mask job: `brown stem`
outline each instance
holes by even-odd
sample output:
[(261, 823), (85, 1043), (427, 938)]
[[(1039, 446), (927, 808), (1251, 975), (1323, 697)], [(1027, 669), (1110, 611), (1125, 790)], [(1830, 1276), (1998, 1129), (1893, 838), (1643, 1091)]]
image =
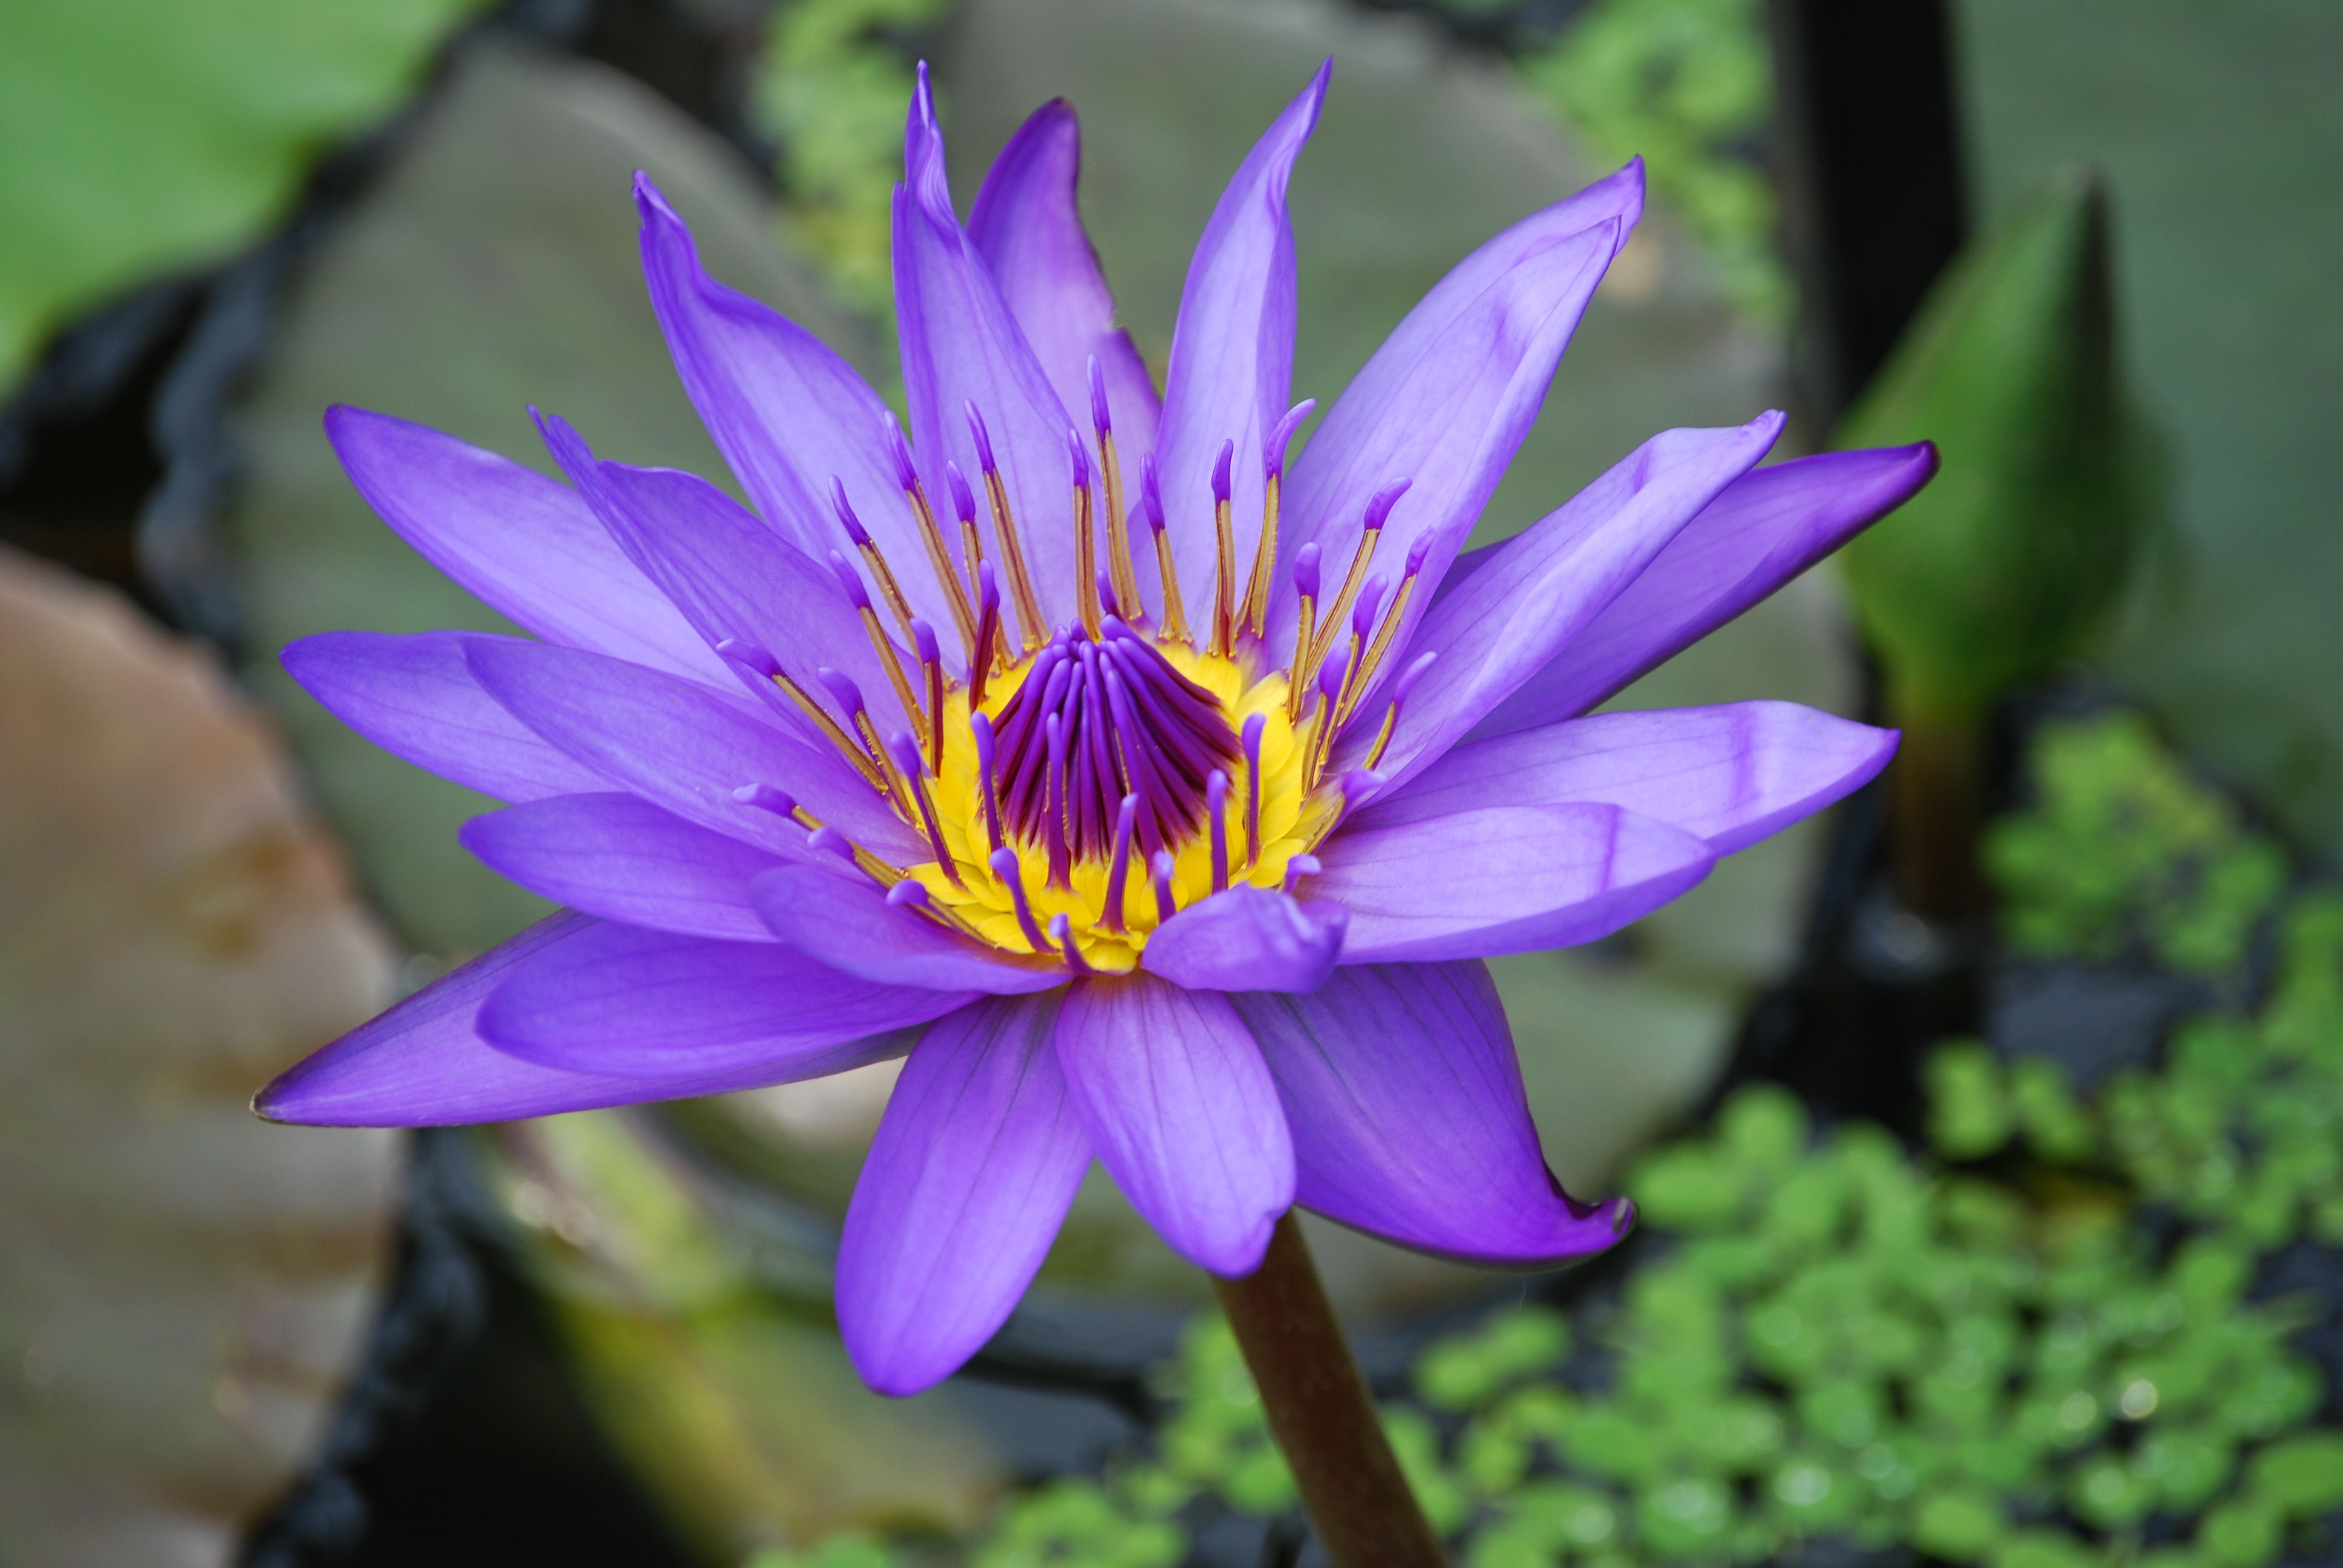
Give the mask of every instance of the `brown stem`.
[(1979, 861), (1982, 722), (1965, 718), (1926, 717), (1902, 714), (1904, 736), (1890, 771), (1890, 805), (1898, 890), (1906, 908), (1930, 920), (1966, 925), (1986, 914), (1990, 899)]
[(1260, 1392), (1270, 1426), (1294, 1474), (1297, 1485), (1333, 1568), (1444, 1568), (1441, 1544), (1411, 1491), (1322, 1287), (1292, 1211), (1279, 1220), (1262, 1266), (1249, 1277), (1214, 1282), (1221, 1303)]

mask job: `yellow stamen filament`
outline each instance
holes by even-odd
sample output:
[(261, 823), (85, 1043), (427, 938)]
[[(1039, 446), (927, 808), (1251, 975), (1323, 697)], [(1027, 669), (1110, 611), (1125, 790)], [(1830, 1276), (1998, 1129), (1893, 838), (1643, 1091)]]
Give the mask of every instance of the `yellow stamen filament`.
[(946, 678), (941, 664), (940, 660), (927, 663), (925, 668), (929, 718), (925, 732), (930, 774), (940, 778), (944, 759)]
[(1279, 522), (1282, 475), (1273, 471), (1265, 477), (1263, 521), (1240, 619), (1255, 639), (1262, 635), (1265, 626), (1270, 593), (1270, 580), (1276, 554)]
[(1077, 483), (1072, 488), (1072, 508), (1076, 549), (1076, 596), (1084, 629), (1094, 641), (1101, 635), (1101, 608), (1098, 596), (1091, 496), (1087, 483)]
[(1394, 703), (1388, 706), (1383, 719), (1363, 763), (1365, 769), (1373, 769), (1378, 766), (1393, 735), (1399, 712), (1398, 705)]
[(1028, 652), (1039, 648), (1047, 637), (1044, 618), (1031, 580), (1004, 484), (996, 467), (986, 467), (983, 477), (1000, 552), (1008, 571), (1011, 593), (1016, 602), (1021, 639)]
[(866, 604), (859, 610), (866, 633), (905, 713), (913, 733), (924, 739), (929, 729), (925, 715), (903, 668), (899, 650), (883, 631), (874, 609)]
[(824, 709), (785, 673), (778, 671), (768, 677), (794, 701), (846, 759), (880, 793), (888, 793), (884, 775), (875, 768), (871, 759)]
[(1216, 498), (1214, 511), (1216, 566), (1212, 654), (1221, 658), (1229, 658), (1232, 651), (1235, 607), (1235, 568), (1231, 502), (1225, 498)]
[(941, 530), (921, 485), (915, 480), (904, 492), (911, 507), (935, 578), (943, 589), (964, 649), (972, 658), (975, 646), (974, 615), (960, 577), (952, 568)]
[(1111, 578), (1116, 599), (1116, 613), (1129, 624), (1140, 614), (1141, 603), (1130, 542), (1115, 445), (1110, 429), (1099, 431), (1100, 467), (1103, 488)]
[(1289, 683), (1287, 704), (1289, 723), (1300, 723), (1303, 692), (1307, 689), (1307, 674), (1304, 668), (1312, 640), (1314, 626), (1315, 595), (1298, 595), (1298, 623), (1294, 645), (1296, 657), (1288, 675)]
[(1169, 639), (1192, 645), (1192, 637), (1185, 619), (1184, 607), (1178, 577), (1167, 532), (1159, 529), (1154, 532), (1154, 544), (1164, 603), (1164, 636)]
[(890, 797), (890, 804), (908, 823), (917, 820), (909, 788), (881, 741), (874, 722), (866, 709), (855, 714), (856, 729), (867, 748), (869, 759), (879, 769), (882, 781), (882, 792)]
[(1359, 679), (1357, 691), (1348, 693), (1346, 705), (1337, 722), (1346, 722), (1377, 671), (1395, 638), (1415, 583), (1414, 575), (1403, 578), (1393, 602), (1385, 612), (1365, 653), (1363, 670)]
[[(904, 879), (907, 873), (877, 857), (841, 833), (838, 836), (849, 844), (855, 866), (883, 888), (889, 888)], [(790, 819), (811, 833), (821, 829), (824, 825), (820, 819), (800, 807), (793, 805), (789, 813)]]
[(912, 612), (907, 598), (875, 540), (867, 538), (856, 547), (870, 568), (880, 592), (899, 627), (908, 637)]
[(1379, 545), (1382, 528), (1365, 529), (1336, 599), (1329, 606), (1316, 643), (1312, 648), (1304, 679), (1312, 679), (1334, 644), (1341, 625), (1349, 613)]

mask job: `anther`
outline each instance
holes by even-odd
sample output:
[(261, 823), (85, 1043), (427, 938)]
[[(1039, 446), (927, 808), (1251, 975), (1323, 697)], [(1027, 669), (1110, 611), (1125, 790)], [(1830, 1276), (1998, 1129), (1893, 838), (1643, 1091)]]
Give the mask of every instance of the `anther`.
[(921, 759), (919, 745), (910, 733), (897, 730), (888, 740), (890, 752), (906, 779), (921, 824), (941, 869), (955, 887), (964, 885), (942, 833), (920, 770)]
[[(829, 551), (829, 560), (837, 578), (862, 621), (866, 635), (910, 721), (917, 728), (925, 729), (920, 705), (904, 672), (897, 647), (884, 632), (860, 576), (840, 552)], [(916, 619), (907, 624), (918, 626)]]
[(1396, 638), (1433, 541), (1433, 531), (1427, 528), (1409, 548), (1401, 584), (1368, 649), (1361, 681), (1362, 692), (1373, 677)]
[(975, 653), (975, 621), (962, 581), (952, 567), (938, 520), (926, 496), (908, 443), (892, 410), (884, 414), (884, 437), (899, 482), (910, 505), (929, 559), (932, 575), (945, 597), (971, 663)]
[(877, 543), (860, 523), (849, 502), (842, 479), (832, 475), (831, 503), (841, 525), (868, 566), (898, 626), (907, 626), (910, 613), (909, 603)]
[(1289, 896), (1294, 896), (1300, 879), (1305, 876), (1315, 875), (1322, 869), (1322, 864), (1314, 855), (1304, 852), (1296, 854), (1289, 859), (1282, 877), (1282, 890)]
[(1115, 829), (1114, 847), (1108, 872), (1101, 921), (1109, 931), (1120, 935), (1125, 930), (1124, 905), (1130, 858), (1139, 803), (1137, 792), (1124, 795), (1119, 808)]
[(940, 658), (940, 645), (932, 628), (926, 621), (915, 618), (910, 626), (923, 672), (926, 700), (926, 720), (923, 732), (928, 747), (928, 772), (940, 779), (944, 758), (944, 729), (946, 678)]
[(963, 568), (967, 581), (973, 589), (979, 567), (984, 558), (980, 530), (976, 519), (976, 504), (970, 487), (955, 462), (947, 459), (944, 464), (944, 473), (960, 530)]
[(1004, 840), (999, 809), (994, 769), (995, 757), (995, 737), (989, 717), (981, 711), (971, 711), (970, 723), (978, 761), (979, 788), (990, 847), (996, 852), (1003, 848)]
[(849, 837), (835, 827), (826, 825), (812, 831), (809, 837), (809, 844), (817, 850), (833, 855), (850, 864), (855, 863), (855, 847)]
[(1409, 477), (1387, 483), (1370, 498), (1363, 518), (1361, 538), (1340, 592), (1329, 607), (1322, 629), (1312, 651), (1312, 667), (1324, 659), (1342, 622), (1363, 582), (1392, 509), (1413, 484)]
[(771, 654), (759, 644), (741, 638), (724, 638), (715, 645), (718, 654), (747, 668), (780, 689), (853, 768), (875, 788), (885, 793), (883, 777), (850, 735), (803, 689), (784, 672)]
[(1336, 723), (1337, 705), (1348, 672), (1343, 665), (1330, 661), (1321, 668), (1316, 684), (1318, 700), (1307, 750), (1308, 765), (1305, 770), (1303, 787), (1305, 791), (1314, 787), (1330, 751)]
[(1084, 960), (1071, 933), (1071, 921), (1068, 913), (1061, 912), (1051, 917), (1048, 930), (1053, 943), (1061, 951), (1069, 968), (1081, 975), (1093, 975), (1097, 972)]
[(1214, 505), (1215, 550), (1215, 591), (1211, 652), (1226, 658), (1232, 651), (1235, 612), (1235, 570), (1231, 498), (1234, 442), (1231, 440), (1223, 442), (1211, 475)]
[(1436, 658), (1436, 652), (1426, 652), (1409, 665), (1393, 684), (1392, 697), (1377, 735), (1368, 752), (1364, 766), (1372, 769), (1379, 764), (1392, 739), (1403, 705), (1416, 685)]
[(860, 737), (870, 761), (878, 767), (879, 788), (892, 799), (899, 812), (908, 822), (912, 811), (902, 785), (888, 758), (874, 722), (868, 712), (857, 685), (842, 672), (826, 666), (817, 668), (816, 675), (848, 717), (854, 732)]
[(1007, 653), (1001, 627), (1001, 596), (997, 578), (990, 561), (980, 561), (976, 570), (979, 598), (979, 636), (980, 656), (970, 662), (969, 676), (970, 708), (972, 713), (982, 706), (996, 652), (1006, 662)]
[(1296, 552), (1292, 575), (1298, 603), (1298, 618), (1292, 660), (1289, 668), (1287, 703), (1289, 723), (1299, 723), (1304, 698), (1314, 667), (1309, 657), (1314, 639), (1316, 599), (1321, 587), (1322, 548), (1314, 542), (1303, 544)]
[(797, 813), (797, 801), (787, 793), (769, 784), (758, 783), (736, 788), (732, 793), (736, 801), (779, 816), (794, 819)]
[(1052, 710), (1045, 715), (1044, 730), (1047, 750), (1047, 768), (1043, 839), (1048, 859), (1048, 887), (1061, 890), (1070, 889), (1071, 857), (1067, 817), (1067, 728), (1063, 714)]
[(914, 879), (907, 878), (889, 889), (882, 900), (890, 907), (902, 908), (908, 907), (925, 912), (932, 912), (930, 898), (924, 885)]
[(1112, 433), (1111, 410), (1101, 366), (1096, 355), (1091, 355), (1086, 367), (1094, 429), (1098, 446), (1110, 568), (1114, 591), (1107, 599), (1126, 620), (1138, 616), (1141, 608), (1136, 577), (1130, 548), (1128, 519), (1125, 513), (1117, 450)]
[(1230, 781), (1225, 772), (1215, 769), (1208, 775), (1206, 791), (1212, 891), (1225, 891), (1229, 882), (1229, 862), (1226, 805)]
[(1169, 922), (1177, 911), (1172, 887), (1172, 876), (1175, 863), (1172, 852), (1167, 849), (1158, 849), (1151, 859), (1152, 890), (1157, 910), (1157, 922), (1159, 926)]
[(1267, 715), (1257, 712), (1246, 718), (1240, 735), (1247, 778), (1245, 862), (1248, 868), (1258, 863), (1261, 855), (1262, 744)]
[(1167, 638), (1192, 645), (1192, 638), (1186, 623), (1179, 580), (1166, 528), (1166, 520), (1154, 459), (1151, 453), (1141, 457), (1141, 509), (1143, 513), (1152, 538), (1161, 585), (1164, 608), (1163, 631)]
[(1047, 626), (1033, 587), (1003, 480), (997, 466), (986, 425), (972, 401), (963, 406), (990, 508), (998, 548), (1008, 570), (1011, 591), (1015, 599), (1022, 646), (1029, 651), (1041, 646), (1047, 637)]
[(1278, 541), (1282, 473), (1288, 447), (1294, 432), (1315, 407), (1315, 399), (1305, 399), (1282, 417), (1264, 438), (1262, 456), (1264, 480), (1262, 527), (1240, 619), (1251, 636), (1259, 638), (1264, 630)]
[(1083, 627), (1094, 640), (1099, 632), (1101, 603), (1099, 594), (1100, 575), (1096, 566), (1090, 466), (1085, 447), (1078, 433), (1070, 427), (1065, 434), (1072, 471), (1072, 510), (1076, 552), (1076, 577), (1078, 603)]
[(1341, 689), (1335, 719), (1338, 727), (1347, 722), (1364, 690), (1368, 676), (1367, 651), (1386, 583), (1381, 573), (1370, 577), (1362, 588), (1351, 616), (1352, 637), (1350, 653), (1344, 666), (1344, 681)]
[(1022, 881), (1019, 859), (1014, 850), (1004, 848), (994, 851), (989, 858), (990, 869), (1010, 893), (1016, 917), (1031, 950), (1037, 953), (1047, 953), (1051, 946), (1036, 920)]

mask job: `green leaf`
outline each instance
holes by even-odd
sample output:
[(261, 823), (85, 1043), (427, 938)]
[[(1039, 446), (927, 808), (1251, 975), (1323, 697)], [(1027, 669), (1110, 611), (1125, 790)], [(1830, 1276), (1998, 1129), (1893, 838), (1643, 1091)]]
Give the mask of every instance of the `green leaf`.
[(1887, 666), (1893, 706), (1903, 719), (1966, 721), (2003, 692), (2036, 678), (2089, 642), (2122, 582), (2148, 511), (2117, 361), (2106, 200), (2095, 179), (2068, 176), (1961, 256), (1936, 286), (1887, 365), (1832, 438), (1840, 448), (1936, 440), (1944, 467), (1927, 489), (1847, 547), (1843, 558), (1865, 628)]
[(1929, 1137), (1936, 1151), (1949, 1160), (1977, 1160), (2000, 1150), (2016, 1128), (1997, 1057), (1979, 1040), (1961, 1040), (1942, 1046), (1928, 1058), (1926, 1076), (1929, 1097)]
[(2007, 1523), (2001, 1506), (1991, 1494), (1970, 1488), (1940, 1493), (1926, 1498), (1916, 1511), (1912, 1530), (1912, 1542), (1928, 1554), (1956, 1563), (1976, 1563), (1986, 1559), (2006, 1532)]
[(2308, 1517), (2343, 1506), (2343, 1432), (2306, 1432), (2276, 1442), (2255, 1454), (2247, 1468), (2250, 1488), (2294, 1517)]
[(2208, 1514), (2199, 1531), (2197, 1542), (2206, 1557), (2221, 1568), (2260, 1568), (2277, 1559), (2283, 1544), (2283, 1513), (2275, 1504), (2257, 1499), (2233, 1502)]

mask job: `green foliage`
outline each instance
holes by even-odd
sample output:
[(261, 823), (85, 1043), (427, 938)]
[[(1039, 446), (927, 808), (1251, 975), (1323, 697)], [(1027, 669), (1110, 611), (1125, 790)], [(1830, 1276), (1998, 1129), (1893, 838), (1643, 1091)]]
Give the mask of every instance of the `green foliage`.
[(1944, 467), (1928, 488), (1847, 547), (1842, 558), (1865, 630), (1888, 667), (1891, 702), (1903, 721), (1959, 729), (1996, 699), (2083, 651), (2106, 619), (2150, 514), (2149, 454), (2120, 383), (2112, 305), (2107, 205), (2096, 183), (2075, 177), (2052, 187), (1955, 261), (1875, 380), (1833, 437), (1843, 448), (1936, 440)]
[(756, 86), (757, 103), (781, 139), (780, 176), (791, 240), (818, 262), (842, 300), (878, 317), (891, 316), (890, 255), (890, 193), (900, 176), (904, 107), (913, 88), (912, 66), (886, 35), (933, 24), (948, 10), (950, 0), (785, 0), (771, 23)]
[(2116, 712), (2078, 721), (2044, 724), (2030, 756), (2034, 804), (1990, 828), (1983, 848), (1987, 865), (2004, 893), (2003, 935), (2016, 951), (2038, 956), (2107, 960), (2143, 941), (2166, 967), (2184, 973), (2217, 976), (2237, 968), (2252, 931), (2285, 886), (2288, 861), (2274, 841), (2244, 829), (2225, 799), (2196, 780), (2157, 741), (2144, 718), (2133, 712)]
[[(1659, 1244), (1625, 1278), (1616, 1298), (1568, 1316), (1539, 1305), (1507, 1307), (1423, 1352), (1413, 1370), (1417, 1406), (1388, 1410), (1385, 1422), (1418, 1496), (1466, 1568), (1712, 1568), (1762, 1563), (1817, 1536), (1992, 1568), (2268, 1568), (2300, 1532), (2343, 1506), (2343, 1432), (2308, 1427), (2326, 1394), (2319, 1369), (2290, 1346), (2299, 1303), (2248, 1300), (2260, 1256), (2307, 1234), (2343, 1244), (2343, 893), (2298, 897), (2278, 920), (2279, 971), (2259, 1014), (2214, 1013), (2182, 1027), (2159, 1067), (2130, 1070), (2086, 1101), (2047, 1059), (2005, 1060), (1974, 1040), (1945, 1043), (1927, 1065), (1933, 1161), (1860, 1122), (1817, 1131), (1794, 1096), (1763, 1084), (1736, 1092), (1705, 1131), (1651, 1152), (1627, 1183)], [(976, 1560), (986, 1565), (1169, 1563), (1185, 1550), (1177, 1512), (1201, 1498), (1255, 1517), (1290, 1510), (1295, 1495), (1232, 1334), (1210, 1317), (1195, 1322), (1160, 1386), (1173, 1410), (1146, 1462), (1012, 1502)], [(2115, 811), (2129, 869), (2101, 903), (2117, 927), (2151, 917), (2206, 835), (2143, 830)], [(2145, 736), (2101, 719), (2095, 735), (2123, 735), (2122, 769), (2170, 797), (2177, 769)], [(2157, 1250), (2132, 1221), (2142, 1201), (2181, 1215), (2189, 1230), (2178, 1245)], [(2037, 739), (2036, 767), (2056, 777), (2078, 731), (2051, 727)], [(2179, 1543), (2140, 1554), (2137, 1533), (2152, 1514), (2182, 1522)], [(2087, 831), (2060, 853), (2096, 853)]]
[(1527, 81), (1603, 157), (1618, 162), (1644, 156), (1652, 189), (1709, 253), (1726, 297), (1752, 318), (1773, 327), (1786, 321), (1792, 295), (1787, 276), (1775, 250), (1775, 204), (1771, 186), (1745, 148), (1772, 110), (1773, 75), (1757, 4), (1751, 0), (1597, 0), (1548, 51), (1522, 62)]
[(161, 269), (208, 264), (245, 244), (285, 208), (307, 166), (331, 143), (387, 113), (407, 94), (434, 45), (477, 0), (215, 0), (196, 5), (168, 0), (11, 0), (0, 13), (0, 386), (18, 375), (43, 337), (69, 314)]

